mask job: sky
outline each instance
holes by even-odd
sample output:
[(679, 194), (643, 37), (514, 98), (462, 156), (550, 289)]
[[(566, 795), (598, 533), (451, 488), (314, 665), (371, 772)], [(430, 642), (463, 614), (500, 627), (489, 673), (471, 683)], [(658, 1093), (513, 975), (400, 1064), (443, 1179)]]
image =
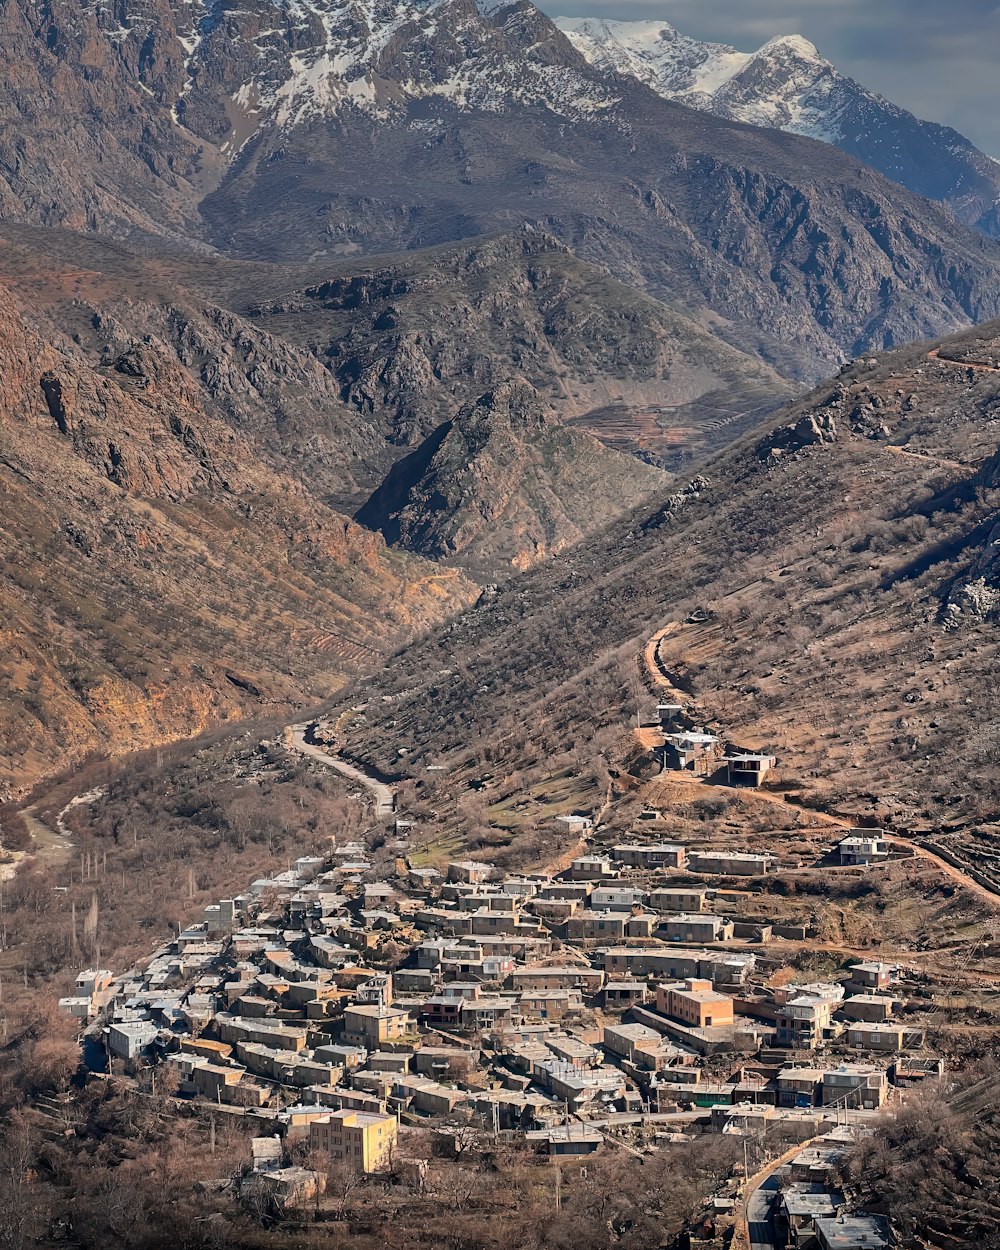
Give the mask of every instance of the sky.
[(690, 36), (729, 43), (744, 51), (753, 51), (772, 36), (795, 33), (805, 36), (842, 71), (923, 118), (952, 125), (991, 155), (1000, 158), (1000, 2), (996, 0), (535, 0), (551, 16), (591, 16), (620, 19), (663, 19)]

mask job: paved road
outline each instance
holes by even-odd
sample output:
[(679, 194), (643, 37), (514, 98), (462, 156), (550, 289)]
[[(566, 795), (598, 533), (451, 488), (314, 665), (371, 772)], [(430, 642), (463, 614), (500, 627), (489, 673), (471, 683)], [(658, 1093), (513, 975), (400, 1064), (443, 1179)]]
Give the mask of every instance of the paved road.
[(776, 1250), (777, 1242), (775, 1238), (771, 1217), (773, 1204), (779, 1185), (778, 1177), (770, 1175), (757, 1187), (751, 1191), (747, 1203), (747, 1218), (750, 1246), (751, 1250)]
[(375, 814), (378, 819), (389, 819), (395, 808), (395, 794), (392, 788), (351, 763), (315, 744), (307, 741), (307, 735), (313, 726), (309, 722), (290, 726), (291, 741), (294, 749), (300, 753), (325, 765), (358, 782), (371, 793), (375, 801)]

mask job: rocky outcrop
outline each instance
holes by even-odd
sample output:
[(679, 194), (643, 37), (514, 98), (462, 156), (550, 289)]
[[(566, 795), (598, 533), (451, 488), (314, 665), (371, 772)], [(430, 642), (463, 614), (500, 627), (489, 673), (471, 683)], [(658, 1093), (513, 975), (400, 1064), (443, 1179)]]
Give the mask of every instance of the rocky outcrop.
[(836, 421), (829, 411), (806, 413), (793, 423), (783, 427), (773, 434), (760, 445), (759, 452), (762, 458), (776, 459), (787, 453), (794, 453), (809, 447), (835, 442), (838, 436)]
[(536, 393), (522, 385), (504, 384), (434, 432), (417, 451), (399, 463), (356, 516), (359, 521), (382, 532), (390, 543), (436, 558), (454, 560), (473, 568), (488, 568), (503, 563), (522, 569), (576, 542), (591, 529), (594, 515), (613, 520), (666, 484), (666, 474), (605, 447), (591, 437), (566, 430), (546, 417)]

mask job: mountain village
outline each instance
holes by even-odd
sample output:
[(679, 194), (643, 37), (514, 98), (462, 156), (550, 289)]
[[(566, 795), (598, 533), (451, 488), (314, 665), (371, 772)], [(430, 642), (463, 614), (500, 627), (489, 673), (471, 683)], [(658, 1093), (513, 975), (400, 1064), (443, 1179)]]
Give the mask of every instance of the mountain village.
[[(836, 1166), (881, 1113), (946, 1066), (925, 1044), (925, 1024), (936, 1015), (921, 968), (860, 952), (823, 980), (789, 973), (789, 953), (815, 949), (819, 932), (790, 918), (762, 885), (810, 871), (861, 878), (910, 853), (876, 828), (828, 828), (805, 863), (801, 839), (776, 831), (767, 850), (675, 839), (669, 814), (647, 807), (624, 838), (592, 813), (569, 811), (553, 817), (553, 835), (578, 838), (577, 852), (543, 872), (511, 873), (472, 857), (430, 866), (416, 850), (415, 822), (383, 808), (384, 785), (371, 781), (394, 871), (380, 873), (362, 840), (332, 847), (209, 907), (140, 970), (84, 970), (59, 1010), (78, 1019), (91, 1080), (150, 1070), (202, 1115), (252, 1117), (259, 1128), (246, 1169), (233, 1183), (284, 1210), (325, 1201), (326, 1174), (317, 1157), (374, 1179), (425, 1185), (435, 1157), (454, 1158), (473, 1139), (504, 1139), (553, 1169), (556, 1196), (562, 1168), (584, 1168), (591, 1152), (613, 1149), (638, 1158), (704, 1134), (725, 1134), (743, 1144), (742, 1161), (690, 1228), (690, 1245), (817, 1246), (824, 1250), (878, 1250), (893, 1243), (887, 1219), (859, 1209), (837, 1183)], [(778, 762), (768, 754), (727, 749), (718, 736), (696, 727), (683, 703), (660, 703), (649, 724), (633, 732), (655, 769), (707, 778), (724, 787), (757, 790)], [(354, 765), (330, 759), (351, 777), (365, 777)]]

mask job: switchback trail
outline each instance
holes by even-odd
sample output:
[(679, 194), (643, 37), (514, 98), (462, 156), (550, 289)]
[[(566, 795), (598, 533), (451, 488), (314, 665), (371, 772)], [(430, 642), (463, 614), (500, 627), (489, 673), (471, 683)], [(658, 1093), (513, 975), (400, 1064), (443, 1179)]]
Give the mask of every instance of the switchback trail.
[(395, 793), (392, 787), (342, 758), (308, 741), (308, 735), (315, 726), (314, 721), (290, 726), (288, 732), (290, 745), (294, 750), (335, 770), (365, 787), (373, 795), (376, 818), (380, 820), (389, 819), (395, 808)]

